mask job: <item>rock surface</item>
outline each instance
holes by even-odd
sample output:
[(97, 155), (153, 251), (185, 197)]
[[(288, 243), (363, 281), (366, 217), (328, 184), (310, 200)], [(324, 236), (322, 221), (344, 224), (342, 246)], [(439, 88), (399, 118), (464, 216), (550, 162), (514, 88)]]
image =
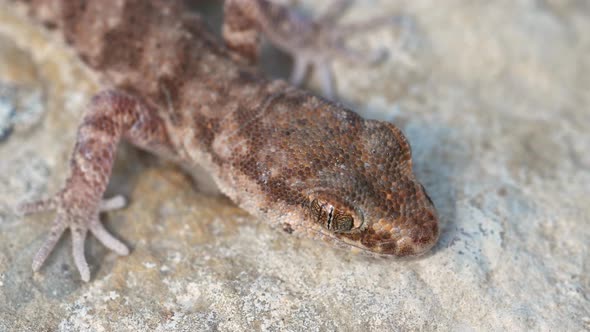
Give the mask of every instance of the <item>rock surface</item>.
[[(428, 257), (407, 261), (369, 259), (285, 234), (251, 217), (223, 197), (199, 192), (179, 169), (125, 146), (121, 150), (109, 193), (123, 193), (133, 200), (128, 208), (104, 215), (105, 225), (134, 249), (128, 257), (116, 257), (91, 237), (86, 249), (93, 276), (91, 283), (82, 283), (73, 266), (68, 235), (63, 239), (40, 273), (32, 274), (30, 264), (49, 227), (50, 214), (19, 218), (11, 210), (22, 199), (39, 198), (58, 189), (65, 177), (79, 112), (96, 88), (71, 54), (0, 1), (0, 128), (8, 128), (0, 138), (0, 331), (128, 331), (265, 330), (275, 331), (442, 330), (590, 330), (590, 82), (590, 4), (584, 1), (556, 0), (446, 1), (444, 6), (437, 1), (372, 0), (358, 3), (345, 20), (365, 19), (386, 13), (403, 13), (402, 28), (382, 29), (354, 40), (359, 47), (387, 47), (392, 55), (384, 64), (369, 68), (339, 63), (334, 64), (340, 96), (364, 116), (393, 121), (404, 130), (412, 143), (416, 171), (438, 208), (442, 224), (441, 240)], [(302, 4), (315, 13), (319, 6), (305, 0)]]

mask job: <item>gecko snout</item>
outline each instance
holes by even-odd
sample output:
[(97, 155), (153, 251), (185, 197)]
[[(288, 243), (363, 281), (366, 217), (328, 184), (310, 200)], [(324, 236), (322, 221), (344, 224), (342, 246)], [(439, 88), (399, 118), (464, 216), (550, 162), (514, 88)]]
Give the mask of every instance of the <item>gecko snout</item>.
[(438, 220), (435, 211), (430, 210), (420, 211), (420, 213), (399, 226), (392, 229), (388, 239), (377, 243), (378, 250), (381, 254), (399, 256), (397, 257), (416, 256), (423, 254), (432, 248), (437, 241), (439, 236)]
[(437, 214), (433, 202), (422, 188), (424, 199), (418, 207), (404, 209), (404, 214), (391, 221), (385, 221), (384, 224), (390, 226), (388, 231), (381, 234), (384, 240), (377, 244), (379, 250), (382, 254), (400, 256), (398, 257), (413, 256), (417, 256), (423, 254), (432, 248), (437, 241), (439, 236), (439, 223)]
[(358, 232), (342, 233), (336, 235), (346, 242), (365, 249), (366, 251), (381, 255), (388, 255), (400, 257), (417, 256), (425, 253), (434, 246), (438, 239), (439, 235), (438, 219), (436, 212), (433, 208), (426, 207), (422, 209), (413, 210), (411, 215), (398, 216), (390, 218), (385, 217), (373, 222), (368, 222), (367, 228)]
[(383, 196), (387, 199), (379, 200), (374, 200), (372, 204), (362, 207), (352, 208), (326, 193), (317, 193), (310, 200), (308, 207), (309, 214), (313, 222), (320, 224), (325, 230), (345, 243), (371, 253), (401, 257), (421, 255), (431, 249), (437, 241), (439, 236), (438, 218), (434, 204), (422, 185), (415, 181), (409, 181), (404, 193), (391, 191)]
[(417, 183), (415, 193), (409, 204), (396, 205), (394, 209), (389, 211), (382, 217), (376, 218), (372, 221), (368, 220), (367, 227), (358, 240), (369, 251), (382, 255), (390, 255), (399, 257), (416, 256), (423, 254), (433, 247), (438, 240), (439, 234), (438, 217), (433, 203), (422, 186)]

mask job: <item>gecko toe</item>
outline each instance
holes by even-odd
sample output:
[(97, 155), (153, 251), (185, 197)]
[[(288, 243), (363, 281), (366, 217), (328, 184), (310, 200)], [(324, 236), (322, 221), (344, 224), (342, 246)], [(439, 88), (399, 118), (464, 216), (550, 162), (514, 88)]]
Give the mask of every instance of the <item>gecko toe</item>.
[(100, 204), (99, 211), (103, 212), (115, 210), (123, 208), (128, 204), (127, 200), (124, 196), (120, 195), (115, 196), (108, 199), (103, 199)]
[(125, 244), (124, 244), (107, 231), (98, 219), (95, 219), (90, 225), (90, 230), (92, 233), (103, 245), (116, 253), (121, 256), (125, 256), (129, 254), (129, 250)]
[(38, 271), (54, 248), (61, 236), (64, 232), (67, 226), (65, 220), (59, 215), (54, 222), (54, 224), (51, 229), (49, 235), (46, 240), (42, 246), (38, 251), (35, 256), (33, 260), (32, 267), (33, 271)]
[(330, 99), (334, 99), (335, 96), (333, 71), (329, 62), (321, 60), (315, 62), (315, 69), (318, 73), (321, 84), (321, 88), (323, 93), (326, 98)]
[(304, 81), (309, 70), (311, 64), (309, 59), (302, 55), (294, 54), (293, 57), (293, 66), (292, 71), (290, 77), (290, 83), (296, 86), (300, 86)]
[(80, 274), (82, 280), (86, 282), (90, 281), (90, 274), (89, 267), (85, 258), (84, 249), (84, 244), (87, 232), (87, 230), (83, 228), (72, 228), (72, 251), (74, 259), (75, 264)]

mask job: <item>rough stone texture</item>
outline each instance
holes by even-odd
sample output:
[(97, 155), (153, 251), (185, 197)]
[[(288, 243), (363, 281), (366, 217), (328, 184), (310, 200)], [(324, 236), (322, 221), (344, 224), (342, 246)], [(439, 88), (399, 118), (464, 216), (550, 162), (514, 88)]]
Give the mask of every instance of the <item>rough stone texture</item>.
[[(0, 115), (0, 128), (10, 128), (0, 139), (0, 331), (97, 331), (292, 330), (296, 331), (337, 330), (590, 330), (590, 33), (590, 5), (587, 1), (559, 0), (445, 1), (372, 0), (360, 3), (347, 19), (362, 19), (385, 13), (404, 13), (404, 29), (383, 29), (355, 41), (360, 47), (384, 45), (394, 52), (399, 41), (411, 58), (395, 56), (379, 67), (365, 68), (339, 63), (335, 65), (340, 95), (365, 116), (393, 121), (405, 130), (413, 146), (416, 170), (439, 210), (443, 232), (439, 243), (429, 256), (410, 261), (374, 260), (292, 237), (248, 216), (225, 198), (197, 191), (181, 170), (128, 147), (122, 147), (109, 193), (123, 193), (133, 199), (129, 208), (105, 215), (106, 226), (133, 248), (131, 255), (120, 259), (92, 239), (86, 248), (94, 279), (88, 284), (82, 283), (73, 266), (68, 235), (38, 274), (31, 273), (30, 263), (49, 226), (50, 214), (19, 219), (10, 211), (17, 202), (54, 192), (62, 184), (80, 110), (97, 87), (64, 49), (4, 5), (0, 6), (0, 109), (11, 110)], [(303, 5), (317, 10), (310, 0)]]

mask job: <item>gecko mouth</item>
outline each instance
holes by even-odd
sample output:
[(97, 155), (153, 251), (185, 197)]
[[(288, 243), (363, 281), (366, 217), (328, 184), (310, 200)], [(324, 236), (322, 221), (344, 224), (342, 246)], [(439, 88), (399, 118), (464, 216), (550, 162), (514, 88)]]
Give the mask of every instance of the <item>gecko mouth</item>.
[(435, 207), (434, 203), (430, 197), (422, 184), (420, 184), (420, 186), (426, 198), (432, 206), (434, 209)]

